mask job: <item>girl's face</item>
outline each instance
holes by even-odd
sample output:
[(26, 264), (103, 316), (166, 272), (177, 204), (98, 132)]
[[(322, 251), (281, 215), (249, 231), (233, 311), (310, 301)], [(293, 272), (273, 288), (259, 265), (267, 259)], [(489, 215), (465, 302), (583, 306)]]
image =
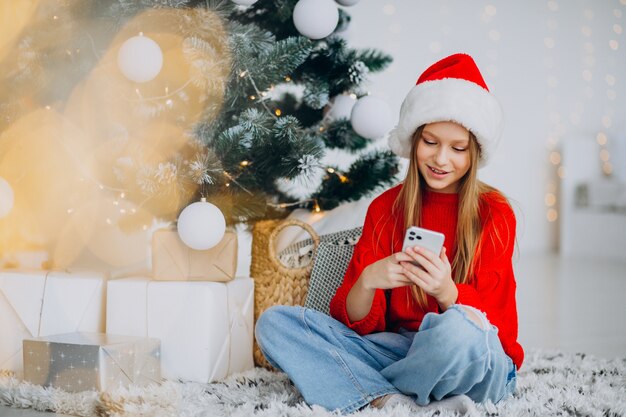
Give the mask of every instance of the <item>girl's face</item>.
[(459, 124), (452, 122), (437, 122), (428, 124), (424, 127), (422, 134), (417, 145), (416, 157), (419, 171), (423, 177), (429, 190), (445, 193), (454, 193), (458, 192), (460, 181), (470, 168), (469, 131)]

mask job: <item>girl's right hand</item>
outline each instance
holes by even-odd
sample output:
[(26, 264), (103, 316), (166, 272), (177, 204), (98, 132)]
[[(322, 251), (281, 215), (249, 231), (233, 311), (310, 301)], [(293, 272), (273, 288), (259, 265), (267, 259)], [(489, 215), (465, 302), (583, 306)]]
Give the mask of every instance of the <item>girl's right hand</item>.
[(414, 284), (404, 273), (404, 269), (399, 262), (411, 262), (414, 258), (403, 252), (397, 252), (366, 267), (363, 271), (360, 278), (362, 287), (369, 290), (376, 289), (389, 289)]
[(389, 289), (414, 284), (408, 277), (404, 275), (404, 269), (399, 262), (409, 262), (414, 259), (407, 254), (402, 252), (398, 252), (367, 266), (362, 272), (358, 280), (352, 287), (348, 294), (346, 301), (346, 311), (349, 319), (353, 322), (361, 320), (369, 314), (375, 295), (377, 289)]

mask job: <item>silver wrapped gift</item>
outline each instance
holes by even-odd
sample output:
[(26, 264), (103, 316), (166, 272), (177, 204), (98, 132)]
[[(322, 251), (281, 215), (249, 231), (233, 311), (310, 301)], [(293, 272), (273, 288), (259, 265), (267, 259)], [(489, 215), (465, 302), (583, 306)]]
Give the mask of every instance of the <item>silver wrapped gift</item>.
[(160, 356), (160, 340), (153, 338), (125, 336), (97, 333), (69, 333), (23, 340), (24, 379), (34, 384), (59, 388), (72, 393), (87, 390), (106, 391), (131, 384), (139, 386), (161, 381)]

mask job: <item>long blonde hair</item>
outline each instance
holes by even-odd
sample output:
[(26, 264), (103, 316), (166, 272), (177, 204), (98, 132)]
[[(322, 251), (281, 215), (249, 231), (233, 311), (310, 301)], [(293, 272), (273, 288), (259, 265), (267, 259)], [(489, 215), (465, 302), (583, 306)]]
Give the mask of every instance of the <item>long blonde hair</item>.
[[(470, 132), (469, 150), (470, 166), (466, 174), (460, 181), (458, 215), (456, 234), (456, 253), (451, 263), (453, 274), (453, 280), (457, 283), (469, 283), (473, 277), (476, 259), (479, 257), (482, 228), (479, 209), (480, 195), (498, 190), (478, 180), (477, 175), (478, 164), (480, 156), (480, 148), (475, 136)], [(414, 225), (419, 226), (421, 222), (422, 202), (422, 196), (426, 186), (425, 181), (418, 169), (417, 158), (417, 148), (425, 125), (418, 127), (412, 138), (411, 156), (407, 174), (403, 186), (394, 203), (394, 213), (403, 214), (405, 229)], [(427, 306), (427, 300), (425, 292), (418, 285), (413, 285), (411, 289), (414, 298), (423, 308)]]

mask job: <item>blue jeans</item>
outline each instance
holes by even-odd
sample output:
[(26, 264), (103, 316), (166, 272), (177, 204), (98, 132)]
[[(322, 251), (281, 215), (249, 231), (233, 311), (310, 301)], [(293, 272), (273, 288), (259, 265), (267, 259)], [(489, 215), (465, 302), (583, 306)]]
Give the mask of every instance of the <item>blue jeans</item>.
[[(378, 397), (392, 393), (401, 393), (411, 396), (421, 405), (453, 395), (466, 394), (477, 403), (489, 399), (496, 404), (515, 390), (516, 371), (512, 361), (504, 352), (497, 336), (497, 329), (491, 325), (480, 311), (466, 306), (454, 305), (441, 314), (430, 313), (425, 316), (418, 332), (401, 331), (397, 333), (383, 332), (361, 336), (338, 321), (316, 310), (301, 307), (275, 306), (265, 311), (257, 321), (255, 335), (260, 348), (270, 363), (287, 374), (307, 403), (320, 405), (329, 410), (338, 410), (344, 415), (362, 408)], [(480, 322), (471, 319), (468, 314), (479, 318)]]

